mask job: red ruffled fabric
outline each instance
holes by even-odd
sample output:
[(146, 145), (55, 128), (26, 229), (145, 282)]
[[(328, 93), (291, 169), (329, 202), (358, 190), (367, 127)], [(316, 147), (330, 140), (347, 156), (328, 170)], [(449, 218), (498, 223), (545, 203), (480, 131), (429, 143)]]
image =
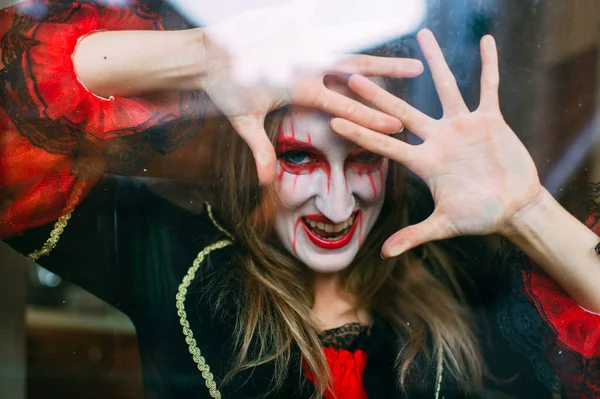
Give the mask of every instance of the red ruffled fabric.
[(56, 219), (63, 213), (76, 181), (83, 186), (85, 195), (103, 172), (133, 173), (156, 153), (163, 153), (175, 148), (194, 135), (204, 114), (188, 100), (201, 96), (188, 94), (158, 105), (141, 97), (102, 99), (89, 92), (77, 79), (71, 58), (79, 38), (98, 30), (162, 30), (161, 16), (142, 2), (132, 1), (125, 5), (116, 5), (101, 1), (35, 1), (20, 4), (0, 11), (1, 62), (0, 69), (0, 239)]
[(524, 276), (528, 289), (528, 293), (546, 322), (550, 324), (552, 328), (556, 333), (556, 339), (570, 349), (587, 358), (600, 357), (600, 314), (590, 312), (582, 308), (563, 291), (555, 281), (548, 276), (540, 273), (532, 272)]
[[(363, 380), (362, 376), (367, 362), (367, 354), (362, 350), (357, 350), (353, 352), (341, 349), (329, 348), (323, 348), (332, 377), (332, 390), (327, 390), (324, 394), (324, 399), (369, 399), (363, 385)], [(305, 369), (305, 375), (311, 382), (315, 382), (314, 374), (309, 370)]]
[[(531, 270), (524, 270), (522, 274), (525, 291), (534, 304), (542, 319), (550, 329), (552, 336), (552, 341), (547, 348), (546, 354), (548, 362), (552, 365), (565, 391), (568, 398), (579, 399), (597, 399), (600, 395), (600, 314), (593, 313), (582, 308), (552, 279), (541, 271)], [(600, 236), (600, 213), (594, 210), (584, 223)]]
[[(526, 290), (544, 319), (556, 333), (556, 339), (570, 349), (587, 358), (600, 357), (600, 314), (590, 312), (582, 308), (573, 300), (568, 295), (556, 282), (547, 275), (535, 271), (523, 272)], [(593, 210), (584, 223), (596, 234), (600, 236), (600, 212)]]

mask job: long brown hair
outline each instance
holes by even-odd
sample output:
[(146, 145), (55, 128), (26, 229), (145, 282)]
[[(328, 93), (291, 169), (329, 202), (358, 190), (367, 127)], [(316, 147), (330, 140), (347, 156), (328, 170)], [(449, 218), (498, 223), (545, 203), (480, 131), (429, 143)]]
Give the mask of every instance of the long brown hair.
[[(238, 353), (230, 377), (245, 369), (270, 362), (274, 365), (273, 392), (281, 387), (291, 367), (302, 367), (301, 363), (291, 364), (293, 347), (298, 349), (305, 364), (317, 377), (317, 390), (320, 395), (331, 382), (327, 363), (322, 350), (318, 330), (311, 317), (313, 295), (310, 271), (281, 247), (271, 230), (277, 205), (277, 195), (273, 188), (259, 188), (253, 157), (246, 144), (233, 132), (222, 135), (214, 142), (212, 188), (218, 211), (235, 236), (237, 248), (234, 277), (220, 282), (215, 303), (222, 303), (233, 293), (243, 296), (235, 332)], [(380, 249), (386, 238), (408, 223), (406, 170), (390, 160), (384, 203), (380, 216), (353, 263), (344, 272), (345, 291), (354, 296), (362, 308), (370, 309), (392, 325), (399, 339), (396, 365), (398, 383), (403, 389), (406, 381), (414, 376), (415, 361), (421, 354), (427, 363), (440, 361), (445, 373), (451, 374), (466, 391), (476, 391), (481, 388), (483, 366), (467, 311), (461, 301), (462, 294), (449, 258), (439, 247), (431, 243), (425, 245), (426, 260), (410, 252), (395, 259), (380, 259)], [(275, 143), (285, 109), (268, 115), (266, 127), (270, 140)]]

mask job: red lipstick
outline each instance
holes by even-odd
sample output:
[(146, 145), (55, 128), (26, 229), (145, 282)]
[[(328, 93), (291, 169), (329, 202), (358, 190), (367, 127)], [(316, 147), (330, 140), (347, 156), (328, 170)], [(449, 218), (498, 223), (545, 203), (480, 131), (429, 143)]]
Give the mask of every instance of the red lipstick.
[[(302, 221), (303, 228), (306, 234), (313, 244), (321, 248), (329, 250), (339, 249), (349, 244), (356, 230), (357, 222), (360, 211), (357, 211), (354, 215), (354, 221), (351, 227), (345, 235), (335, 240), (328, 240), (318, 236)], [(324, 223), (333, 224), (329, 219), (322, 215), (306, 215), (305, 218)]]

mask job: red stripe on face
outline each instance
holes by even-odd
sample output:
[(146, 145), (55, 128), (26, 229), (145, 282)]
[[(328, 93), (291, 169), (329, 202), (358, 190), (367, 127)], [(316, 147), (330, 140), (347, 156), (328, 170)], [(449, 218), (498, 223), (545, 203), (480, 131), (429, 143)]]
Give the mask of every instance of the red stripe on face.
[(383, 164), (383, 158), (379, 158), (374, 162), (362, 162), (353, 160), (350, 156), (346, 162), (346, 168), (355, 170), (360, 176), (367, 174), (369, 174), (381, 169)]
[(372, 174), (369, 174), (368, 176), (373, 194), (373, 198), (375, 198), (377, 195), (377, 188)]
[[(297, 139), (294, 125), (292, 120), (290, 125), (291, 127), (291, 135), (286, 137), (282, 122), (280, 126), (280, 130), (276, 146), (276, 150), (278, 155), (281, 167), (281, 171), (279, 177), (279, 182), (281, 183), (285, 172), (296, 175), (293, 182), (293, 188), (295, 188), (298, 180), (298, 175), (307, 174), (311, 174), (320, 169), (324, 170), (328, 177), (328, 188), (330, 185), (330, 166), (325, 156), (322, 152), (312, 145), (312, 139), (310, 133), (307, 132), (307, 142), (301, 141)], [(313, 159), (309, 162), (299, 164), (287, 161), (280, 156), (291, 151), (305, 153)]]
[[(349, 154), (345, 164), (345, 169), (354, 171), (361, 177), (367, 174), (373, 194), (374, 199), (377, 196), (378, 192), (374, 178), (372, 174), (377, 171), (382, 179), (383, 175), (383, 164), (384, 158), (365, 150), (361, 148), (357, 148)], [(369, 161), (371, 157), (373, 160)]]
[[(285, 137), (282, 139), (278, 140), (276, 149), (281, 167), (284, 171), (294, 175), (312, 174), (318, 170), (322, 170), (326, 173), (328, 180), (328, 188), (330, 185), (330, 165), (323, 153), (313, 146), (307, 143), (302, 142), (290, 137)], [(304, 153), (311, 159), (305, 162), (301, 163), (290, 162), (283, 157), (283, 155), (288, 152), (295, 152)]]

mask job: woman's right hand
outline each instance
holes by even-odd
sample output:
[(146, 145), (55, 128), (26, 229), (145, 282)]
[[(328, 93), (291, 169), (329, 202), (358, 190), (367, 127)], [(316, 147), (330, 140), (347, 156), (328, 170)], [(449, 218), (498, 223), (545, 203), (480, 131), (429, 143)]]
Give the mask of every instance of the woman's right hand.
[[(260, 185), (268, 185), (274, 181), (276, 172), (276, 154), (264, 128), (265, 117), (271, 111), (288, 104), (293, 104), (320, 109), (332, 115), (346, 119), (368, 128), (382, 132), (393, 133), (398, 132), (402, 127), (402, 123), (397, 119), (349, 98), (327, 88), (323, 82), (323, 73), (313, 73), (305, 74), (293, 82), (286, 88), (273, 88), (265, 84), (249, 86), (238, 83), (234, 73), (231, 59), (227, 53), (204, 35), (204, 59), (206, 63), (202, 80), (200, 85), (220, 111), (228, 118), (234, 128), (249, 146), (255, 158)], [(422, 64), (419, 60), (359, 55), (350, 55), (326, 73), (341, 74), (355, 73), (367, 76), (385, 76), (399, 78), (417, 77), (423, 70)]]

